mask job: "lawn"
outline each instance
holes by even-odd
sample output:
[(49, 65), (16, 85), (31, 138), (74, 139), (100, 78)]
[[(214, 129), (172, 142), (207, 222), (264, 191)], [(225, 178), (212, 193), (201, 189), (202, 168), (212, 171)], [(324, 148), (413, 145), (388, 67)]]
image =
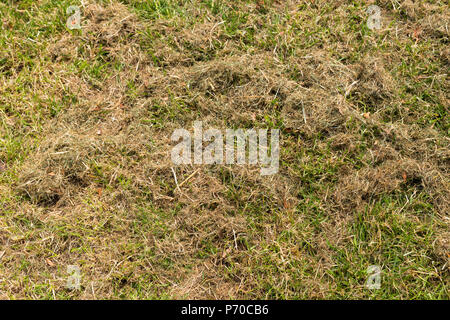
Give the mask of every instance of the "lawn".
[[(450, 129), (449, 34), (450, 8), (447, 1), (431, 0), (418, 1), (232, 0), (109, 0), (0, 0), (0, 299), (450, 299)], [(173, 164), (171, 134), (179, 128), (193, 132), (194, 121), (202, 121), (203, 129), (279, 129), (279, 172), (261, 176), (259, 164)], [(69, 29), (66, 24), (71, 14), (66, 11), (71, 4), (80, 8), (80, 29)], [(369, 5), (380, 7), (380, 28), (369, 28)], [(366, 282), (372, 275), (370, 265), (380, 269), (380, 289), (367, 289)], [(73, 276), (74, 265), (79, 272), (79, 287), (67, 286)]]

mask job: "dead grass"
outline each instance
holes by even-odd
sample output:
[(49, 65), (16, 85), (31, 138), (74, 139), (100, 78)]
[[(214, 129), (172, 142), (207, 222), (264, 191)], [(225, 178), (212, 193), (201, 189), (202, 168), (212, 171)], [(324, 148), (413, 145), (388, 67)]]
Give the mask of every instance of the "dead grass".
[[(0, 297), (39, 299), (166, 299), (170, 298), (215, 299), (281, 299), (322, 298), (448, 299), (449, 259), (449, 154), (448, 9), (442, 1), (413, 2), (377, 1), (383, 12), (383, 30), (369, 31), (365, 25), (368, 2), (322, 1), (159, 1), (153, 3), (141, 1), (84, 2), (81, 32), (64, 29), (66, 2), (39, 1), (42, 6), (17, 2), (0, 5), (4, 30), (0, 60), (0, 200)], [(202, 120), (205, 128), (277, 128), (281, 130), (280, 172), (270, 177), (260, 176), (257, 166), (173, 166), (170, 160), (171, 134), (177, 127), (191, 130), (194, 120)], [(377, 264), (383, 269), (382, 289), (374, 292), (364, 288), (367, 266)], [(79, 265), (82, 271), (82, 289), (73, 291), (65, 289), (66, 265)], [(40, 35), (23, 22), (46, 26)]]

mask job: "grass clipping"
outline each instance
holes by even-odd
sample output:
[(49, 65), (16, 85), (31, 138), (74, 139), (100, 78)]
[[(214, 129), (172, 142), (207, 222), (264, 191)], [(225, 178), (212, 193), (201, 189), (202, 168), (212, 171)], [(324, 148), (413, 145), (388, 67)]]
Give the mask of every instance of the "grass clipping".
[(88, 162), (96, 152), (98, 141), (93, 139), (75, 135), (67, 132), (66, 134), (53, 140), (49, 139), (47, 143), (37, 149), (33, 157), (33, 161), (30, 161), (19, 176), (19, 183), (17, 190), (30, 199), (33, 203), (41, 205), (55, 205), (71, 197), (81, 189), (86, 187), (89, 183), (90, 177), (90, 172)]

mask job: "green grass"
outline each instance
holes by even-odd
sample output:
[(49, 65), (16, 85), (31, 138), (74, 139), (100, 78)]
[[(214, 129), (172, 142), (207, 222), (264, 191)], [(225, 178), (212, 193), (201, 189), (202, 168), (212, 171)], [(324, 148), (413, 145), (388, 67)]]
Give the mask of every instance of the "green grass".
[[(450, 126), (448, 112), (448, 32), (445, 28), (448, 9), (443, 0), (398, 6), (381, 0), (383, 29), (370, 31), (366, 24), (368, 3), (359, 0), (340, 4), (328, 1), (229, 1), (221, 0), (91, 1), (82, 8), (82, 30), (66, 29), (66, 7), (82, 3), (75, 1), (4, 1), (0, 1), (0, 238), (0, 299), (172, 299), (176, 298), (305, 299), (448, 299), (449, 260), (448, 245), (448, 142)], [(276, 128), (280, 130), (280, 171), (273, 176), (261, 177), (256, 166), (223, 165), (175, 167), (170, 160), (170, 136), (176, 128), (191, 129), (195, 120), (202, 120), (204, 128)], [(67, 265), (79, 265), (82, 275), (81, 290), (66, 289)], [(365, 287), (370, 264), (382, 267), (381, 290), (370, 290)]]

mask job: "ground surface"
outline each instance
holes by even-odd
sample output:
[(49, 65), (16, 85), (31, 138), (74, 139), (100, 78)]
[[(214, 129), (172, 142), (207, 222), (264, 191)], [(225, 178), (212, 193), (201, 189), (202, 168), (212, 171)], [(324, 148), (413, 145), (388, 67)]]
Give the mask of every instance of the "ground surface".
[[(382, 29), (369, 31), (367, 25), (369, 1), (271, 1), (164, 0), (150, 1), (1, 1), (0, 13), (0, 298), (63, 299), (109, 298), (150, 299), (185, 298), (238, 298), (249, 299), (354, 298), (448, 299), (450, 247), (449, 218), (449, 23), (450, 13), (447, 1), (376, 1), (381, 8)], [(280, 128), (280, 171), (272, 176), (260, 176), (258, 166), (236, 165), (174, 166), (170, 158), (172, 132), (179, 127), (191, 130), (194, 120), (202, 120), (205, 128)], [(373, 264), (382, 268), (381, 290), (366, 290), (367, 268)], [(80, 5), (82, 30), (69, 30), (66, 26), (68, 5)], [(81, 272), (81, 290), (67, 290), (67, 265), (78, 265)], [(177, 189), (171, 167), (182, 185)]]

